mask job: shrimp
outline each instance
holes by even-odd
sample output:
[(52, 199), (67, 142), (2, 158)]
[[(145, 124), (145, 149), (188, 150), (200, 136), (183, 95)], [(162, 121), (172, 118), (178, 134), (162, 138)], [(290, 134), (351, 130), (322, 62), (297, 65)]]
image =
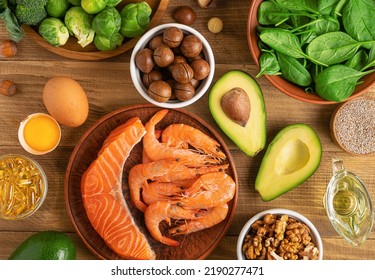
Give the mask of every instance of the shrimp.
[(155, 127), (164, 117), (168, 113), (168, 109), (164, 109), (157, 112), (145, 125), (146, 133), (143, 139), (143, 148), (146, 155), (149, 160), (154, 161), (169, 158), (195, 157), (203, 164), (207, 163), (211, 163), (215, 164), (218, 163), (218, 160), (211, 157), (211, 156), (199, 153), (198, 151), (194, 151), (189, 149), (179, 148), (173, 147), (159, 141), (156, 134)]
[(186, 148), (189, 144), (202, 153), (207, 154), (215, 158), (222, 160), (226, 159), (226, 155), (219, 149), (220, 145), (218, 142), (201, 131), (200, 130), (185, 124), (179, 123), (177, 124), (172, 124), (163, 130), (162, 137), (161, 141), (169, 146), (179, 147)]
[(197, 218), (198, 210), (187, 210), (179, 206), (168, 201), (157, 201), (157, 202), (150, 204), (145, 211), (144, 215), (145, 219), (145, 223), (148, 230), (152, 237), (157, 241), (170, 246), (179, 246), (179, 242), (175, 240), (168, 237), (164, 236), (160, 230), (159, 225), (162, 221), (167, 221), (170, 226), (171, 222), (171, 219), (188, 219), (188, 220)]
[(208, 172), (224, 168), (219, 166), (203, 166), (200, 168), (189, 168), (189, 166), (199, 166), (200, 163), (195, 162), (196, 158), (190, 158), (180, 159), (171, 158), (169, 159), (165, 159), (143, 164), (138, 164), (132, 167), (129, 172), (128, 181), (130, 192), (130, 196), (133, 203), (138, 209), (144, 212), (147, 206), (144, 202), (141, 201), (141, 190), (148, 184), (148, 180), (169, 181), (191, 179), (196, 177), (203, 172)]
[(185, 191), (183, 196), (178, 202), (180, 206), (194, 208), (201, 208), (201, 209), (214, 207), (221, 204), (225, 203), (229, 201), (234, 197), (236, 185), (234, 181), (229, 175), (224, 172), (214, 172), (201, 175), (192, 186)]
[(154, 202), (161, 200), (165, 201), (166, 200), (172, 200), (176, 197), (181, 197), (181, 195), (186, 188), (186, 186), (172, 182), (159, 182), (155, 181), (143, 186), (142, 195), (143, 201), (148, 205), (152, 204)]
[(228, 207), (227, 203), (225, 203), (214, 207), (204, 210), (199, 211), (199, 217), (188, 221), (176, 227), (172, 228), (167, 231), (172, 235), (176, 235), (187, 234), (199, 231), (204, 229), (209, 228), (222, 222), (226, 218), (228, 211)]

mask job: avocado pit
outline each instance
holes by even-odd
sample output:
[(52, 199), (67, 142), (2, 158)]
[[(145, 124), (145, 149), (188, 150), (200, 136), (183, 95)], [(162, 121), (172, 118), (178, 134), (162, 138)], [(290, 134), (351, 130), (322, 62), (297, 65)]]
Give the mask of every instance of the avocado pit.
[(221, 99), (221, 105), (222, 109), (229, 119), (230, 118), (233, 122), (245, 127), (250, 117), (250, 113), (251, 107), (250, 100), (248, 95), (243, 89), (239, 87), (235, 87), (230, 90), (223, 95)]

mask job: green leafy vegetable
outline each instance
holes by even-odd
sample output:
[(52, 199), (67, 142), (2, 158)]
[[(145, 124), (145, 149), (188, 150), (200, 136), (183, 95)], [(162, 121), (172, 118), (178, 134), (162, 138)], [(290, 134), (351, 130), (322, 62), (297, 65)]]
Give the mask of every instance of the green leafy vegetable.
[(57, 17), (58, 18), (64, 16), (70, 5), (69, 1), (67, 0), (48, 0), (48, 1), (45, 7), (46, 10), (48, 15), (53, 17)]
[(152, 11), (151, 7), (149, 6), (147, 2), (141, 2), (137, 3), (132, 3), (127, 5), (122, 9), (120, 13), (122, 22), (120, 32), (123, 36), (128, 37), (135, 37), (143, 34), (148, 27), (150, 20), (150, 18)]
[(86, 12), (90, 14), (96, 14), (103, 10), (107, 5), (106, 1), (104, 0), (81, 0), (81, 6), (85, 11)]
[(259, 73), (257, 74), (257, 78), (264, 74), (267, 75), (275, 75), (280, 74), (280, 68), (279, 63), (276, 56), (273, 52), (266, 52), (262, 53), (259, 59), (260, 67), (261, 68)]
[(67, 41), (69, 37), (69, 33), (67, 28), (61, 20), (57, 18), (50, 17), (43, 20), (39, 26), (39, 34), (48, 42), (52, 45), (58, 47), (64, 45)]
[(278, 52), (277, 55), (282, 75), (286, 80), (291, 81), (291, 82), (301, 86), (309, 86), (312, 82), (312, 78), (309, 72), (297, 59), (290, 56), (288, 56)]
[(109, 6), (105, 8), (105, 9), (95, 16), (92, 22), (92, 27), (96, 34), (109, 38), (116, 33), (120, 32), (121, 24), (121, 18), (120, 14), (116, 8)]
[(0, 18), (4, 21), (7, 31), (9, 35), (12, 40), (17, 42), (21, 41), (24, 36), (24, 31), (18, 21), (16, 17), (12, 11), (6, 4), (5, 0), (0, 0)]
[(69, 31), (69, 33), (74, 35), (78, 40), (78, 44), (84, 47), (92, 43), (94, 39), (95, 33), (91, 26), (91, 21), (92, 23), (93, 16), (87, 13), (83, 8), (78, 6), (74, 6), (69, 9), (65, 15), (65, 24)]
[(318, 95), (327, 100), (338, 102), (341, 102), (348, 98), (352, 93), (359, 79), (366, 75), (371, 73), (375, 71), (375, 69), (365, 72), (361, 72), (344, 65), (338, 64), (329, 67), (324, 70), (317, 75), (316, 82), (316, 91)]
[(123, 39), (124, 41), (124, 36), (119, 33), (116, 33), (110, 37), (106, 37), (98, 35), (96, 35), (94, 39), (94, 43), (97, 48), (98, 49), (102, 51), (107, 51), (112, 50), (122, 45)]

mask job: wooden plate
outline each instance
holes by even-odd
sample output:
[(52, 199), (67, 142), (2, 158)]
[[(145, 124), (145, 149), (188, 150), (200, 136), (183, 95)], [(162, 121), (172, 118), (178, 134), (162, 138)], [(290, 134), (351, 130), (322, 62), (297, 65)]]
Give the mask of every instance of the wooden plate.
[[(120, 259), (120, 257), (109, 248), (91, 225), (87, 217), (82, 201), (80, 187), (81, 176), (95, 158), (104, 141), (112, 130), (132, 117), (137, 116), (145, 123), (161, 108), (153, 105), (136, 105), (115, 111), (97, 121), (82, 137), (75, 148), (69, 161), (65, 177), (65, 192), (66, 208), (75, 229), (80, 237), (88, 248), (100, 259)], [(180, 247), (172, 247), (156, 242), (148, 233), (143, 220), (143, 213), (131, 205), (129, 196), (127, 180), (128, 173), (131, 167), (141, 162), (142, 143), (137, 144), (131, 152), (125, 164), (123, 174), (123, 191), (125, 199), (129, 201), (128, 206), (136, 222), (149, 239), (150, 243), (156, 254), (156, 259), (204, 259), (211, 253), (228, 230), (233, 218), (238, 196), (238, 178), (234, 162), (228, 149), (221, 137), (203, 120), (196, 116), (182, 109), (170, 109), (168, 113), (165, 117), (157, 126), (163, 128), (172, 123), (183, 123), (196, 127), (215, 139), (219, 142), (223, 151), (227, 156), (227, 161), (230, 167), (226, 172), (236, 181), (236, 190), (234, 198), (229, 203), (229, 211), (225, 220), (216, 226), (195, 233), (173, 237), (180, 242)]]
[[(111, 51), (99, 51), (93, 43), (83, 48), (77, 43), (77, 39), (73, 36), (70, 36), (69, 40), (64, 46), (56, 47), (52, 46), (39, 35), (37, 26), (24, 26), (26, 33), (37, 43), (41, 46), (54, 53), (64, 57), (80, 60), (86, 60), (91, 61), (104, 59), (116, 56), (126, 52), (134, 47), (140, 37), (126, 38), (121, 46)], [(148, 29), (146, 31), (159, 24), (168, 6), (169, 0), (147, 0), (146, 2), (149, 4), (153, 11)], [(120, 10), (127, 4), (137, 2), (142, 2), (145, 0), (124, 0), (117, 6)]]

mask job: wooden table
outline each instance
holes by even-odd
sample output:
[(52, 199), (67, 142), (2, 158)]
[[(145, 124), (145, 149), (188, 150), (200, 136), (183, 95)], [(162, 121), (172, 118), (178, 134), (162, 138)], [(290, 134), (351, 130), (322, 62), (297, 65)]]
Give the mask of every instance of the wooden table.
[[(42, 48), (27, 36), (18, 45), (18, 54), (13, 58), (0, 60), (0, 78), (15, 81), (18, 89), (17, 95), (10, 97), (0, 96), (0, 154), (14, 153), (27, 154), (21, 147), (17, 138), (18, 125), (27, 115), (36, 112), (46, 112), (42, 99), (42, 90), (47, 80), (56, 75), (70, 76), (80, 82), (87, 93), (90, 105), (89, 117), (83, 125), (77, 128), (62, 127), (62, 138), (60, 146), (50, 154), (31, 157), (37, 160), (45, 169), (49, 182), (48, 196), (42, 207), (31, 217), (21, 221), (0, 221), (0, 259), (6, 259), (17, 246), (30, 235), (39, 231), (54, 230), (65, 232), (71, 237), (76, 245), (78, 259), (95, 259), (94, 255), (86, 248), (75, 232), (65, 208), (64, 193), (64, 176), (70, 155), (81, 136), (99, 118), (121, 107), (145, 102), (138, 94), (132, 84), (129, 71), (129, 60), (131, 52), (103, 61), (84, 62), (61, 57)], [(323, 146), (323, 157), (319, 168), (309, 180), (295, 189), (270, 202), (262, 202), (259, 195), (254, 189), (254, 182), (264, 151), (253, 158), (246, 156), (221, 131), (211, 116), (208, 105), (208, 95), (186, 109), (206, 120), (224, 139), (234, 158), (239, 177), (239, 197), (233, 222), (226, 235), (207, 259), (236, 259), (236, 242), (241, 229), (248, 219), (256, 213), (270, 208), (281, 207), (297, 211), (309, 218), (315, 225), (322, 236), (324, 245), (324, 259), (375, 259), (375, 229), (373, 229), (366, 244), (359, 248), (354, 248), (339, 237), (329, 222), (322, 204), (322, 198), (331, 175), (331, 158), (334, 156), (342, 158), (347, 169), (357, 173), (368, 186), (371, 195), (375, 200), (375, 155), (365, 156), (354, 156), (344, 152), (332, 142), (329, 132), (329, 119), (337, 105), (315, 105), (302, 102), (288, 97), (271, 85), (265, 78), (261, 77), (258, 81), (263, 91), (267, 110), (267, 144), (271, 141), (278, 131), (290, 123), (305, 123), (311, 125), (319, 135)], [(162, 22), (173, 22), (171, 15), (175, 8), (188, 2), (197, 11), (197, 19), (193, 26), (204, 35), (212, 46), (216, 58), (215, 81), (228, 70), (241, 69), (255, 77), (258, 70), (250, 55), (247, 44), (246, 31), (249, 0), (215, 0), (215, 4), (207, 9), (200, 9), (194, 1), (171, 0)], [(219, 35), (208, 32), (206, 24), (210, 16), (220, 16), (224, 22), (224, 29)], [(0, 27), (0, 39), (9, 38), (2, 21)], [(375, 96), (374, 86), (365, 95)]]

